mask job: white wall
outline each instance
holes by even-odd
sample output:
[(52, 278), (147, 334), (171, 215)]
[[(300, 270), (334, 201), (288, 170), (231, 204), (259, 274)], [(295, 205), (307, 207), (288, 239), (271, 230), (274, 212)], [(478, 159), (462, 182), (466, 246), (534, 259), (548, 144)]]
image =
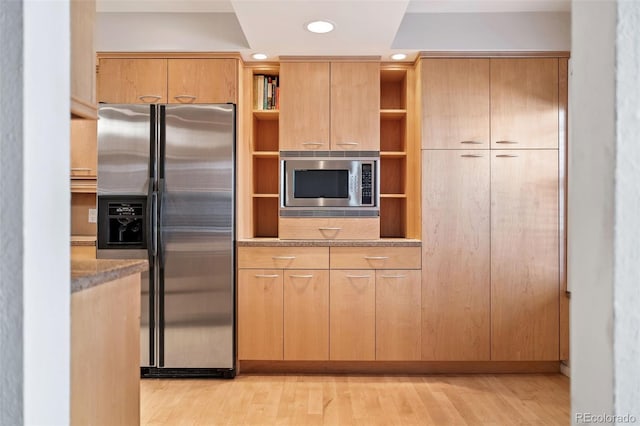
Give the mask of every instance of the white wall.
[(95, 46), (97, 51), (237, 51), (250, 48), (234, 13), (97, 13), (96, 20)]
[(640, 220), (640, 21), (640, 1), (620, 1), (618, 7), (617, 46), (616, 45), (617, 93), (616, 129), (617, 137), (616, 164), (616, 173), (614, 249), (615, 254), (614, 275), (614, 376), (615, 412), (619, 415), (634, 415), (640, 423)]
[(392, 46), (398, 49), (433, 50), (495, 51), (500, 50), (530, 50), (570, 51), (570, 28), (571, 18), (568, 12), (525, 12), (519, 13), (511, 12), (509, 13), (409, 13), (405, 15)]
[(572, 1), (572, 35), (570, 120), (571, 125), (569, 161), (568, 240), (568, 275), (571, 291), (571, 396), (573, 413), (613, 413), (613, 223), (614, 201), (615, 133), (615, 62), (616, 8), (615, 2), (599, 1)]
[(22, 85), (22, 55), (23, 49), (22, 2), (4, 2), (0, 3), (0, 370), (0, 425), (18, 425), (23, 423), (23, 354), (22, 350), (23, 338), (23, 303), (22, 284), (23, 276), (22, 253), (22, 151), (23, 145), (22, 122), (22, 106), (23, 102)]
[(24, 91), (23, 118), (24, 122), (23, 207), (23, 250), (24, 346), (24, 424), (29, 425), (64, 425), (69, 423), (70, 330), (70, 256), (69, 125), (69, 54), (69, 0), (48, 1), (26, 0), (24, 6)]

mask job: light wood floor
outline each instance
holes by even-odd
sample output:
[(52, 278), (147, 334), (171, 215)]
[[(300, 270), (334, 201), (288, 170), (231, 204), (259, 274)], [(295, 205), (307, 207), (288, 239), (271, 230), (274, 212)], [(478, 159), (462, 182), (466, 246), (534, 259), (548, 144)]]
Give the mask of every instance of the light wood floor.
[(539, 375), (516, 375), (414, 376), (240, 376), (233, 380), (178, 380), (146, 379), (141, 382), (141, 425), (149, 425), (393, 425), (569, 425), (570, 421), (569, 379), (559, 374)]

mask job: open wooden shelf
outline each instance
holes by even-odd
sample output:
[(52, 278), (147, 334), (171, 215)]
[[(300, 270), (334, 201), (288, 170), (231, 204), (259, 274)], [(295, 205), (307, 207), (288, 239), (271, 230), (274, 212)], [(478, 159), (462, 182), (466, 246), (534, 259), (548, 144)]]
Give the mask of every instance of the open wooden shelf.
[(380, 232), (381, 238), (406, 238), (406, 221), (400, 219), (406, 216), (406, 198), (392, 198), (382, 197), (381, 202), (380, 216), (381, 218), (380, 225), (381, 227)]
[[(279, 191), (279, 110), (275, 109), (265, 110), (252, 109), (251, 114), (251, 141), (252, 175), (251, 202), (253, 218), (252, 230), (250, 235), (254, 237), (278, 237)], [(256, 68), (251, 70), (251, 82), (255, 75), (279, 76), (279, 69), (276, 65), (272, 67)], [(252, 101), (257, 97), (252, 83), (251, 88), (251, 97)]]

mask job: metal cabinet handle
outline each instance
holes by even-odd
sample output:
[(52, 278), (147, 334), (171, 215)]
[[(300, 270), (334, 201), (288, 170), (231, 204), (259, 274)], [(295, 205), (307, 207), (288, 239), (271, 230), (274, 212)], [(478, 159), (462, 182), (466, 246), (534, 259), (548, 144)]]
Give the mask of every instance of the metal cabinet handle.
[(479, 158), (483, 157), (482, 155), (472, 154), (464, 154), (459, 156), (467, 158)]
[(321, 231), (337, 231), (343, 229), (340, 227), (319, 227), (318, 229)]
[(389, 258), (390, 257), (384, 256), (364, 256), (365, 259), (370, 260), (385, 260)]
[(280, 275), (276, 274), (255, 274), (255, 277), (258, 278), (276, 278)]
[(498, 158), (509, 158), (518, 157), (518, 155), (506, 154), (500, 154), (495, 156)]
[(339, 142), (335, 144), (340, 145), (348, 145), (352, 146), (359, 145), (359, 143), (357, 142)]
[(517, 141), (513, 141), (504, 140), (500, 141), (496, 141), (495, 143), (500, 144), (518, 144), (518, 142)]
[(317, 146), (324, 145), (324, 143), (320, 142), (303, 142), (302, 145), (306, 146), (310, 145)]
[(142, 95), (138, 97), (139, 100), (143, 102), (147, 102), (144, 100), (147, 98), (151, 98), (154, 100), (158, 100), (162, 98), (162, 96), (156, 95)]
[(369, 278), (372, 276), (368, 275), (346, 275), (347, 278)]
[(182, 99), (186, 99), (193, 100), (197, 99), (197, 97), (192, 95), (177, 95), (173, 97), (178, 100)]
[(406, 278), (406, 275), (381, 275), (381, 278), (397, 278), (399, 279)]
[(464, 144), (483, 144), (483, 142), (470, 140), (466, 140), (468, 141), (462, 141), (459, 143)]
[(275, 260), (292, 260), (296, 258), (296, 256), (272, 256), (272, 259)]
[(309, 274), (302, 275), (298, 274), (292, 274), (294, 275), (290, 275), (290, 277), (295, 278), (313, 278), (313, 275)]

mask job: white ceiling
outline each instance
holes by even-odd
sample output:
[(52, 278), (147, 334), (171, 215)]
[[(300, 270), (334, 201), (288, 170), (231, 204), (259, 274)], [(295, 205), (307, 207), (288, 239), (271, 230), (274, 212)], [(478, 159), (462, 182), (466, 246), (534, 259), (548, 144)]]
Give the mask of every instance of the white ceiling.
[[(264, 52), (273, 60), (279, 56), (298, 55), (379, 55), (386, 59), (391, 53), (406, 52), (412, 60), (419, 50), (437, 50), (438, 42), (427, 38), (435, 35), (426, 26), (437, 28), (439, 22), (456, 22), (455, 16), (466, 16), (465, 23), (482, 13), (483, 20), (475, 24), (481, 30), (494, 31), (493, 22), (507, 26), (511, 16), (516, 18), (529, 14), (543, 20), (548, 16), (554, 19), (553, 13), (566, 16), (570, 8), (570, 0), (97, 0), (98, 26), (96, 45), (99, 50), (237, 50), (248, 60), (253, 52)], [(330, 20), (336, 24), (336, 29), (331, 33), (320, 35), (307, 32), (303, 24), (316, 19)], [(167, 27), (171, 19), (167, 14), (180, 14), (173, 29), (174, 38), (161, 41), (154, 49), (153, 40), (163, 40), (163, 35), (153, 33)], [(546, 25), (547, 38), (565, 37), (561, 27), (566, 19), (558, 24)], [(461, 29), (453, 28), (450, 34), (439, 29), (435, 37), (440, 37), (445, 43)], [(537, 43), (513, 45), (516, 50), (538, 49)], [(145, 40), (140, 46), (136, 44), (136, 38), (128, 33), (137, 34)], [(211, 29), (206, 28), (207, 17), (211, 17)], [(188, 24), (188, 16), (193, 16), (194, 26)], [(230, 22), (226, 25), (219, 25), (222, 18)], [(190, 44), (190, 32), (196, 32), (191, 38), (196, 41)], [(536, 37), (536, 28), (533, 29), (532, 39)], [(506, 13), (519, 15), (499, 15)]]

